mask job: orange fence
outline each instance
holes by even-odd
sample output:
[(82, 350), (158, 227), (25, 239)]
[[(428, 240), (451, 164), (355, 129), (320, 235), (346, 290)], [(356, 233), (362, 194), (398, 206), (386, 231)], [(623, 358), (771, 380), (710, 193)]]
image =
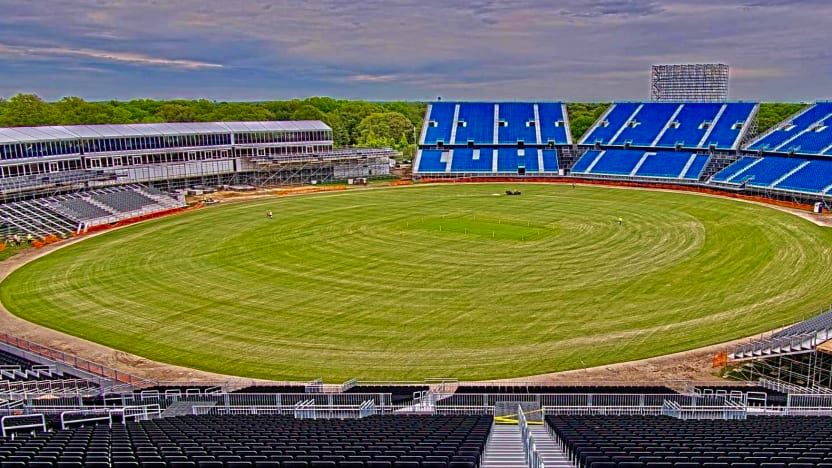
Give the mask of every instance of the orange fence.
[(581, 179), (562, 177), (547, 178), (535, 177), (526, 177), (522, 179), (511, 178), (468, 177), (447, 179), (441, 178), (422, 178), (422, 183), (471, 183), (498, 182), (521, 183), (579, 183), (585, 185), (592, 185), (647, 188), (689, 192), (702, 193), (731, 198), (753, 201), (780, 206), (808, 211), (812, 211), (813, 205), (772, 199), (766, 197), (742, 194), (718, 189), (698, 186), (675, 185), (673, 184), (593, 179)]
[(325, 185), (323, 186), (301, 187), (297, 188), (280, 190), (275, 190), (272, 194), (279, 196), (310, 193), (321, 192), (338, 191), (342, 191), (346, 190), (346, 185)]
[(184, 212), (201, 208), (205, 205), (200, 202), (190, 207), (180, 208), (176, 208), (129, 218), (117, 222), (90, 227), (86, 232), (81, 235), (102, 231), (135, 223), (147, 220)]

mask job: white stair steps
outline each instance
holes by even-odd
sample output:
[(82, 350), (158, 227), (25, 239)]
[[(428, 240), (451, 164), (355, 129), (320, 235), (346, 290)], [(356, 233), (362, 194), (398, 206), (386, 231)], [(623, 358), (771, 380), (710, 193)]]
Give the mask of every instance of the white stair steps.
[(542, 425), (538, 426), (530, 426), (530, 430), (535, 442), (536, 448), (546, 468), (573, 468), (572, 464), (553, 438), (545, 426)]
[(519, 426), (515, 425), (495, 425), (485, 449), (481, 468), (528, 468), (525, 458), (525, 454)]

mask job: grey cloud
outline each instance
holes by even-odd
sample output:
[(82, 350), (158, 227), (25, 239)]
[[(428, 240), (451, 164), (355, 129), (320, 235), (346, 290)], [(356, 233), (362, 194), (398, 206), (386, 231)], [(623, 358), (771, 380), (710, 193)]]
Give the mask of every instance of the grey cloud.
[[(0, 1), (4, 11), (14, 13), (0, 18), (0, 44), (50, 50), (78, 49), (98, 52), (83, 56), (55, 57), (48, 78), (32, 77), (33, 61), (18, 58), (14, 73), (4, 76), (4, 89), (36, 85), (53, 94), (62, 84), (81, 95), (111, 90), (115, 98), (138, 92), (149, 96), (189, 95), (221, 99), (294, 97), (315, 94), (374, 99), (452, 97), (471, 99), (539, 98), (604, 100), (646, 98), (649, 65), (661, 62), (724, 61), (736, 68), (732, 89), (735, 99), (809, 99), (829, 97), (832, 59), (827, 51), (826, 18), (832, 16), (832, 2), (821, 0), (797, 1), (811, 7), (787, 8), (781, 0), (726, 0), (718, 3), (695, 0), (603, 0), (515, 1), (475, 0), (450, 3), (438, 0), (366, 0), (358, 3), (339, 0), (250, 0), (242, 3), (219, 0), (170, 0), (163, 2), (137, 2), (126, 0), (43, 0), (36, 2)], [(180, 68), (175, 76), (163, 71), (146, 72), (140, 80), (131, 69), (105, 60), (108, 55), (224, 65), (218, 70)], [(111, 73), (82, 77), (83, 69), (109, 67)], [(38, 72), (43, 71), (45, 57), (38, 57)], [(119, 90), (117, 80), (131, 84)], [(60, 70), (75, 67), (64, 76)]]

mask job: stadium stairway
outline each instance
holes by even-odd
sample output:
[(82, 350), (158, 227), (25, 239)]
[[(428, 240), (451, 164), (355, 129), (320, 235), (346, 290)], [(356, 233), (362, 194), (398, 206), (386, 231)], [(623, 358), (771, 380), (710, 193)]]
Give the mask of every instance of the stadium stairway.
[(527, 468), (523, 444), (521, 436), (519, 425), (494, 425), (484, 453), (481, 468)]
[(196, 406), (211, 407), (216, 405), (217, 401), (179, 401), (169, 405), (161, 414), (162, 418), (185, 416), (194, 414), (192, 409)]
[(573, 468), (573, 466), (563, 451), (558, 446), (549, 432), (546, 426), (542, 425), (530, 426), (530, 431), (534, 439), (537, 450), (546, 468)]

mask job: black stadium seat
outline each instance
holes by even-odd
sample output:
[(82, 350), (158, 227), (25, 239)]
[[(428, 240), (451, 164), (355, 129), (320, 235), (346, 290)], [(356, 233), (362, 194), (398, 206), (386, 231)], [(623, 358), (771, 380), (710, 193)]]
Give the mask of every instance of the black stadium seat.
[(214, 467), (351, 468), (476, 468), (492, 426), (491, 417), (475, 416), (376, 416), (362, 419), (340, 420), (300, 420), (285, 416), (213, 416), (183, 416), (124, 424), (75, 427), (60, 431), (0, 440), (0, 466), (133, 467), (159, 466), (205, 468)]

